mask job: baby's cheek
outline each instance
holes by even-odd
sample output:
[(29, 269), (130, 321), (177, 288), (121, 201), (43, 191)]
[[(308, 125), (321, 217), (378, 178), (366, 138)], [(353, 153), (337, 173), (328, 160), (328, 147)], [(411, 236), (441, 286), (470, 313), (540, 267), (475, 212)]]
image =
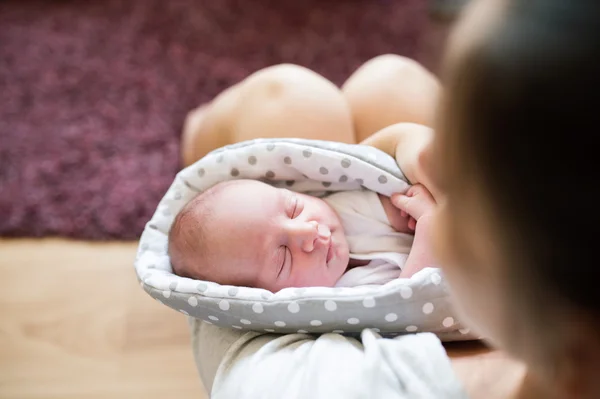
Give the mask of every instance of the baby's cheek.
[(293, 280), (293, 286), (300, 287), (312, 287), (316, 286), (329, 287), (333, 286), (337, 280), (333, 281), (332, 277), (320, 272), (313, 268), (306, 268), (297, 272)]

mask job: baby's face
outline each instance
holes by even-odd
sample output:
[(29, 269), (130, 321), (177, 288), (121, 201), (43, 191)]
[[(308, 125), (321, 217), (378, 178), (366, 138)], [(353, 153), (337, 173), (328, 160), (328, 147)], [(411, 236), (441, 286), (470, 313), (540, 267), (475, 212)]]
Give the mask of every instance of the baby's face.
[(214, 218), (211, 224), (217, 239), (212, 258), (217, 259), (218, 267), (212, 268), (222, 275), (221, 281), (228, 281), (232, 284), (264, 288), (275, 292), (287, 287), (333, 286), (346, 270), (349, 258), (349, 249), (339, 217), (329, 205), (321, 199), (283, 189), (279, 189), (260, 182), (242, 180), (227, 187), (216, 197), (218, 202), (214, 205)]

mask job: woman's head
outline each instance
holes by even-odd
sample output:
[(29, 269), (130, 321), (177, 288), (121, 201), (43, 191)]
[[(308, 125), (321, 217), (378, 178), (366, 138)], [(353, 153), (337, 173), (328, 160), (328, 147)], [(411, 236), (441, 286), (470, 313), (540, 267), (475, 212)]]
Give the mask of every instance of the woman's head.
[[(424, 162), (443, 194), (439, 201), (437, 244), (438, 255), (460, 306), (474, 326), (496, 343), (533, 364), (554, 366), (539, 371), (563, 375), (575, 360), (583, 368), (586, 362), (600, 362), (600, 350), (595, 354), (595, 345), (600, 346), (600, 334), (595, 326), (600, 320), (600, 274), (595, 256), (596, 229), (600, 226), (599, 210), (596, 202), (598, 159), (595, 136), (600, 133), (600, 22), (600, 3), (595, 0), (481, 0), (474, 3), (458, 26), (450, 42), (444, 73), (445, 92), (441, 102), (436, 136)], [(583, 357), (581, 336), (586, 338), (587, 351)]]

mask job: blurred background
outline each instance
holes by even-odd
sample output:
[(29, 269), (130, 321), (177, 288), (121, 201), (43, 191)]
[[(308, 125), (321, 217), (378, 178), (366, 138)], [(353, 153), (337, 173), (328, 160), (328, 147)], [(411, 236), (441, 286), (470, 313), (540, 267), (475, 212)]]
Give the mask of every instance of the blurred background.
[(258, 69), (283, 62), (301, 64), (340, 84), (363, 62), (379, 54), (396, 53), (415, 58), (435, 71), (439, 59), (444, 26), (431, 18), (431, 10), (448, 11), (439, 4), (453, 4), (457, 1), (393, 0), (314, 0), (293, 1), (271, 0), (170, 0), (0, 1), (0, 111), (1, 153), (0, 234), (7, 236), (41, 236), (57, 235), (82, 239), (136, 239), (179, 167), (178, 140), (186, 113)]
[(436, 73), (448, 27), (465, 0), (166, 0), (39, 0), (1, 0), (0, 5), (0, 237), (0, 315), (0, 398), (203, 398), (205, 394), (194, 368), (185, 318), (152, 301), (137, 285), (132, 266), (138, 237), (179, 168), (179, 137), (186, 113), (261, 67), (284, 62), (305, 65), (340, 85), (363, 61), (388, 52), (415, 58)]

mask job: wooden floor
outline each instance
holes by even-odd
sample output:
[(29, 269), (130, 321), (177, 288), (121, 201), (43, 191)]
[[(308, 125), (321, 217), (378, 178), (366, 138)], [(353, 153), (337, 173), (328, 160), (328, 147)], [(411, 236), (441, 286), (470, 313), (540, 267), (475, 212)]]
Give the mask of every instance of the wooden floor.
[(0, 398), (53, 398), (68, 399), (97, 398), (161, 398), (202, 399), (206, 397), (194, 365), (185, 317), (152, 300), (137, 284), (133, 267), (136, 245), (132, 243), (114, 243), (96, 244), (58, 240), (3, 240), (0, 244)]
[[(136, 247), (136, 243), (91, 243), (52, 239), (38, 240), (0, 240), (0, 399), (40, 398), (81, 399), (154, 398), (203, 399), (207, 397), (196, 372), (190, 347), (186, 318), (153, 300), (137, 286), (132, 264)], [(473, 398), (498, 399), (512, 398), (523, 377), (523, 367), (499, 354), (468, 344), (449, 347), (455, 368)]]

